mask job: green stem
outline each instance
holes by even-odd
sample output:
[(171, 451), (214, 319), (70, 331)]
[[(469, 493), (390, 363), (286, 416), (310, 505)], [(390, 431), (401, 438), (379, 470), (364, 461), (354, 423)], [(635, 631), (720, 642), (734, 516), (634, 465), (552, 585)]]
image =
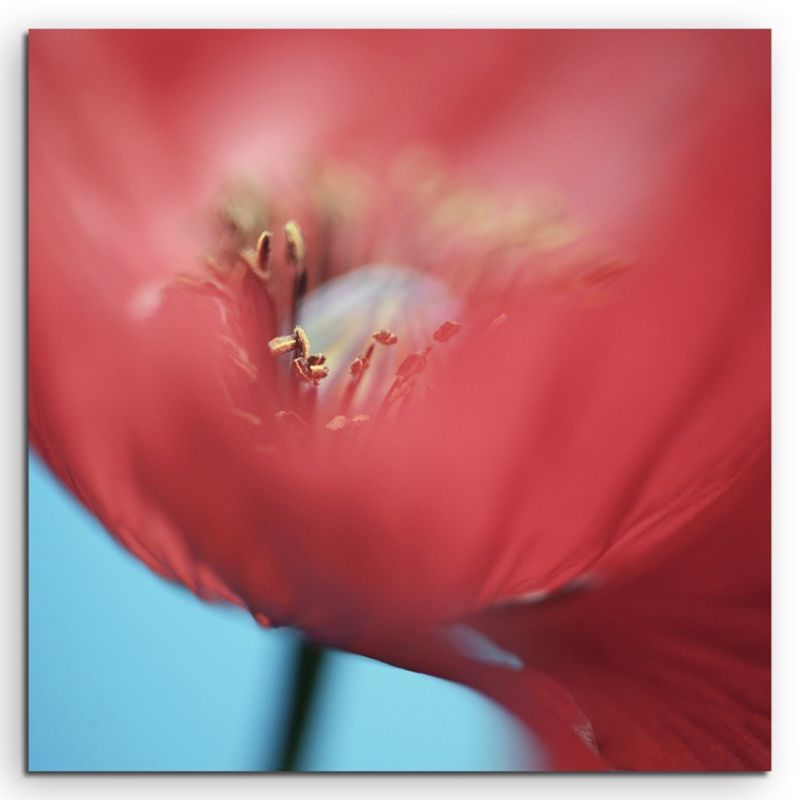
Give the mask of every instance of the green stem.
[(319, 682), (325, 655), (325, 649), (307, 640), (303, 640), (297, 650), (293, 684), (291, 688), (291, 704), (288, 717), (288, 723), (282, 753), (277, 771), (292, 772), (298, 771), (312, 710), (314, 698)]

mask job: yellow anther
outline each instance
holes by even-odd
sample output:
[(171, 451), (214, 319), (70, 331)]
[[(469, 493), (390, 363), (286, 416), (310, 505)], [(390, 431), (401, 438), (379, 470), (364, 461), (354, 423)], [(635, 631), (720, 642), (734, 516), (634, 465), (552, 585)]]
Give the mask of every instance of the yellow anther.
[(299, 326), (296, 326), (292, 334), (273, 338), (268, 344), (270, 351), (273, 356), (277, 356), (291, 352), (296, 352), (300, 358), (305, 360), (309, 358), (310, 348), (309, 340), (303, 329)]
[(270, 231), (263, 231), (259, 236), (256, 249), (256, 263), (258, 267), (264, 274), (268, 274), (268, 266), (270, 253), (271, 235)]
[(297, 265), (301, 265), (305, 262), (306, 250), (304, 237), (298, 222), (291, 220), (284, 225), (284, 232), (286, 236), (288, 253), (290, 260)]
[(271, 234), (265, 231), (260, 235), (256, 249), (249, 248), (241, 250), (238, 256), (256, 276), (265, 281), (269, 279), (269, 274), (268, 265), (270, 241)]
[(293, 360), (293, 365), (296, 375), (300, 378), (308, 382), (312, 382), (311, 372), (310, 367), (306, 359), (298, 357)]
[(291, 335), (281, 336), (273, 338), (268, 344), (270, 351), (273, 356), (277, 356), (294, 351), (297, 347), (297, 340), (294, 334)]
[(305, 359), (309, 359), (310, 349), (310, 342), (305, 332), (302, 327), (296, 326), (293, 331), (296, 340), (299, 356)]
[(296, 375), (303, 380), (316, 385), (328, 375), (329, 371), (328, 367), (322, 364), (310, 364), (308, 359), (299, 357), (294, 359), (293, 364)]
[(312, 381), (317, 384), (329, 375), (329, 367), (322, 365), (309, 365), (309, 369)]

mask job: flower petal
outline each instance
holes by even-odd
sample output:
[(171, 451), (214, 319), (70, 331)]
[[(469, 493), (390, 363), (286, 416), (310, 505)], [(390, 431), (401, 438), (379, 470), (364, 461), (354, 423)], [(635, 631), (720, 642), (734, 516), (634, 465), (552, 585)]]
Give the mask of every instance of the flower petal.
[[(540, 601), (488, 612), (476, 625), (498, 643), (524, 659), (527, 674), (509, 675), (501, 682), (486, 674), (476, 682), (523, 718), (533, 721), (536, 733), (547, 742), (550, 727), (541, 717), (540, 699), (529, 688), (541, 672), (558, 682), (587, 717), (591, 733), (587, 740), (605, 764), (614, 769), (661, 771), (770, 769), (770, 544), (770, 460), (767, 452), (746, 470), (725, 494), (691, 520), (675, 541), (636, 569), (597, 575), (596, 583)], [(560, 770), (582, 768), (573, 755), (550, 741), (552, 763)]]

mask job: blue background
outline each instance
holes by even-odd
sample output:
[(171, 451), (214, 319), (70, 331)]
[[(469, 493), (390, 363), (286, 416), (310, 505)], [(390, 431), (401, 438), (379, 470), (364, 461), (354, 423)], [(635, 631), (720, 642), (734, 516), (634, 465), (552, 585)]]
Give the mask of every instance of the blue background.
[[(204, 604), (185, 590), (157, 578), (119, 547), (34, 457), (29, 462), (29, 766), (33, 771), (262, 770), (274, 765), (279, 751), (286, 711), (285, 700), (297, 638), (291, 631), (261, 629), (244, 611)], [(504, 770), (524, 767), (520, 732), (510, 718), (485, 699), (462, 687), (341, 652), (328, 659), (302, 766), (309, 770)]]

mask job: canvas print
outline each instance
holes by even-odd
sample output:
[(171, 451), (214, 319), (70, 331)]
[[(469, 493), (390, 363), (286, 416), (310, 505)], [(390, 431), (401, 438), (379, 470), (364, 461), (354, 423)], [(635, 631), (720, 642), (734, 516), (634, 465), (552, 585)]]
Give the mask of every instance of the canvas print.
[(770, 767), (770, 32), (762, 30), (34, 30), (28, 36), (28, 769), (32, 771), (768, 771)]

